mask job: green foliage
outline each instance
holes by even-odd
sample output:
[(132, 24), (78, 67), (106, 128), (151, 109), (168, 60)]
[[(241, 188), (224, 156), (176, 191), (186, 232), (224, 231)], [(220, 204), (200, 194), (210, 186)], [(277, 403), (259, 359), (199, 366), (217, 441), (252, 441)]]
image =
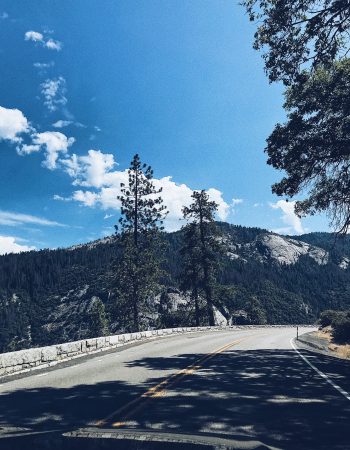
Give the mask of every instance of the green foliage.
[(336, 310), (330, 310), (332, 309), (323, 311), (320, 315), (319, 322), (322, 328), (331, 325), (332, 329), (332, 334), (335, 340), (340, 343), (346, 343), (350, 342), (350, 310), (346, 311)]
[(350, 311), (349, 311), (338, 314), (337, 314), (332, 322), (333, 333), (334, 339), (340, 342), (350, 342)]
[(88, 313), (88, 324), (91, 337), (96, 337), (108, 335), (109, 329), (108, 330), (109, 323), (104, 304), (99, 297), (95, 297)]
[(262, 325), (267, 323), (267, 321), (266, 312), (258, 298), (256, 296), (252, 296), (250, 300), (246, 305), (247, 316), (250, 324), (258, 325)]
[(350, 0), (242, 0), (251, 21), (258, 22), (254, 45), (255, 49), (264, 50), (265, 69), (271, 81), (282, 81), (287, 86), (285, 108), (289, 117), (285, 124), (277, 124), (267, 141), (268, 164), (286, 173), (282, 180), (272, 186), (273, 192), (280, 196), (293, 197), (308, 190), (308, 196), (302, 201), (296, 203), (295, 211), (300, 216), (322, 212), (327, 212), (335, 229), (345, 234), (350, 226), (349, 159), (350, 129), (349, 125), (350, 91), (349, 79), (350, 71), (350, 61), (347, 57), (349, 50)]
[(121, 217), (119, 221), (121, 230), (120, 237), (120, 242), (122, 250), (121, 259), (117, 267), (116, 280), (116, 288), (118, 297), (123, 299), (129, 307), (127, 311), (132, 317), (134, 330), (138, 331), (144, 325), (140, 323), (140, 308), (145, 312), (157, 291), (161, 274), (160, 267), (160, 260), (162, 241), (159, 234), (162, 229), (163, 218), (166, 214), (166, 208), (160, 195), (161, 189), (156, 189), (152, 180), (153, 174), (151, 167), (141, 163), (139, 156), (136, 154), (131, 163), (128, 173), (128, 185), (121, 184), (121, 195), (117, 198), (121, 203)]
[(301, 70), (307, 66), (314, 68), (331, 65), (335, 59), (341, 57), (347, 53), (349, 43), (348, 36), (350, 24), (350, 0), (243, 0), (242, 4), (247, 10), (250, 20), (257, 23), (258, 28), (255, 34), (254, 48), (258, 50), (267, 49), (263, 56), (265, 61), (265, 69), (271, 81), (282, 80), (285, 84), (289, 84), (297, 80)]
[(322, 328), (332, 325), (332, 323), (336, 320), (338, 316), (342, 314), (341, 312), (333, 310), (326, 310), (321, 312), (319, 322)]
[(196, 316), (196, 324), (199, 324), (199, 313), (198, 300), (200, 288), (203, 291), (206, 299), (208, 322), (210, 326), (214, 325), (213, 296), (213, 291), (215, 286), (216, 280), (215, 274), (218, 263), (218, 255), (220, 247), (218, 241), (219, 233), (214, 221), (214, 217), (217, 210), (218, 206), (214, 201), (209, 201), (209, 195), (203, 190), (199, 191), (194, 191), (192, 195), (193, 203), (188, 207), (183, 207), (183, 217), (191, 222), (183, 229), (184, 235), (184, 245), (182, 249), (182, 253), (184, 257), (184, 266), (183, 278), (186, 284), (191, 287), (193, 300), (195, 304)]
[(285, 177), (273, 186), (273, 191), (278, 195), (292, 197), (308, 187), (310, 192), (305, 200), (296, 203), (296, 212), (300, 215), (313, 214), (326, 211), (330, 214), (334, 227), (345, 233), (350, 225), (350, 196), (349, 192), (350, 176), (349, 148), (350, 144), (350, 126), (349, 121), (350, 99), (350, 59), (345, 59), (336, 63), (328, 69), (318, 68), (311, 77), (306, 74), (291, 86), (287, 92), (285, 107), (289, 113), (287, 122), (283, 125), (277, 124), (267, 142), (268, 163), (275, 168), (286, 172)]

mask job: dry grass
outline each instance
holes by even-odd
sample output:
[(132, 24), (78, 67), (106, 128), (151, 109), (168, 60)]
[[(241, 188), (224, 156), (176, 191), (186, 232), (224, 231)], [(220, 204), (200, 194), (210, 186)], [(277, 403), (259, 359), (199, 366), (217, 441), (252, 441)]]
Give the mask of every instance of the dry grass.
[(315, 332), (316, 336), (322, 339), (324, 339), (328, 341), (328, 346), (329, 350), (338, 356), (338, 357), (346, 359), (350, 359), (350, 344), (338, 344), (334, 343), (333, 337), (332, 334), (332, 328), (329, 326)]

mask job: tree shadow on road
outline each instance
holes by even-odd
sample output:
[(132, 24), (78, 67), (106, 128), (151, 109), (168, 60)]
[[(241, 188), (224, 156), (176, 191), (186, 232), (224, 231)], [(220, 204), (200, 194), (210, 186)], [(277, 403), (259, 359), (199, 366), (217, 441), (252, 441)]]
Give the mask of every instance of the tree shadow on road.
[[(254, 441), (261, 442), (261, 448), (268, 446), (283, 449), (348, 449), (350, 441), (350, 402), (311, 369), (295, 352), (286, 350), (242, 350), (225, 352), (198, 364), (196, 370), (187, 372), (166, 387), (160, 394), (146, 399), (135, 411), (130, 407), (127, 416), (113, 416), (104, 424), (104, 428), (112, 427), (112, 423), (125, 420), (128, 427), (193, 434), (207, 433), (211, 435), (228, 437), (242, 443), (242, 447)], [(2, 427), (15, 436), (8, 439), (0, 439), (0, 449), (62, 448), (62, 441), (58, 438), (63, 431), (90, 426), (140, 396), (150, 388), (164, 380), (151, 374), (153, 370), (182, 370), (206, 355), (190, 354), (180, 354), (169, 358), (160, 357), (144, 358), (127, 364), (131, 370), (143, 367), (150, 370), (150, 377), (146, 383), (137, 385), (118, 381), (100, 383), (93, 385), (80, 385), (69, 388), (41, 388), (4, 392), (0, 397), (0, 432)], [(335, 366), (326, 358), (317, 357), (324, 371), (332, 371), (339, 384), (349, 383), (350, 364), (342, 363)], [(40, 432), (53, 430), (56, 441), (41, 447), (37, 442), (32, 448), (30, 442), (23, 445), (24, 434), (28, 431)], [(65, 441), (64, 449), (77, 448), (116, 448), (114, 443), (99, 440), (94, 447), (86, 439), (81, 447), (69, 447)], [(172, 446), (133, 443), (124, 448), (152, 448), (167, 449)], [(175, 446), (176, 450), (188, 447)], [(123, 449), (118, 440), (118, 449)]]

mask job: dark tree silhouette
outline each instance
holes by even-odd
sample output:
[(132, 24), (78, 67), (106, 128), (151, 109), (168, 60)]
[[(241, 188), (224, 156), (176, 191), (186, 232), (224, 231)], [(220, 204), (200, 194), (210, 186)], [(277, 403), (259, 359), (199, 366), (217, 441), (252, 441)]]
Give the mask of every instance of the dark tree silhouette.
[(314, 69), (320, 66), (331, 66), (334, 60), (346, 56), (349, 49), (350, 8), (350, 0), (243, 0), (242, 4), (247, 10), (250, 20), (257, 23), (257, 29), (255, 36), (254, 48), (258, 50), (267, 49), (263, 56), (265, 61), (265, 69), (271, 81), (282, 80), (287, 86), (298, 78), (303, 69), (310, 67)]
[(122, 246), (122, 257), (117, 270), (117, 281), (119, 297), (123, 297), (132, 308), (133, 324), (135, 330), (140, 331), (140, 305), (144, 306), (156, 291), (160, 275), (160, 262), (161, 246), (159, 233), (163, 228), (163, 220), (166, 214), (166, 208), (160, 195), (161, 189), (156, 189), (152, 180), (153, 176), (153, 171), (151, 167), (141, 163), (139, 156), (136, 154), (131, 163), (128, 173), (128, 184), (121, 184), (121, 195), (117, 198), (121, 202), (120, 235)]
[(217, 203), (209, 200), (209, 195), (203, 190), (200, 191), (194, 191), (192, 195), (193, 203), (188, 207), (183, 207), (183, 215), (185, 219), (189, 219), (191, 223), (185, 227), (185, 236), (186, 242), (183, 248), (188, 255), (187, 276), (191, 281), (192, 287), (192, 293), (198, 308), (198, 285), (201, 285), (205, 294), (207, 306), (207, 313), (209, 325), (214, 326), (214, 318), (213, 303), (215, 280), (215, 270), (217, 265), (219, 245), (218, 238), (218, 230), (214, 221), (214, 217), (218, 207)]

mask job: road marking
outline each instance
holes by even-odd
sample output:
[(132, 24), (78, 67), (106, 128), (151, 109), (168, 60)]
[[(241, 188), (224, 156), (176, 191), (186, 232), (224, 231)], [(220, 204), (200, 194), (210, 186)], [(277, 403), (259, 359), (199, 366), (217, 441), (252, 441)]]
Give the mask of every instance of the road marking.
[(294, 343), (294, 338), (290, 339), (290, 343), (293, 348), (297, 353), (312, 369), (316, 371), (316, 373), (324, 379), (334, 388), (340, 393), (347, 399), (350, 401), (350, 394), (343, 389), (337, 384), (329, 377), (310, 362), (308, 358), (303, 355), (296, 347)]
[(44, 373), (36, 375), (36, 377), (41, 377), (45, 376), (49, 374), (47, 371), (46, 373)]
[(254, 337), (253, 335), (249, 335), (234, 341), (221, 347), (218, 349), (198, 359), (192, 364), (170, 376), (158, 384), (150, 388), (139, 397), (131, 401), (112, 413), (104, 419), (97, 421), (94, 425), (100, 427), (106, 425), (106, 423), (115, 417), (120, 416), (125, 412), (123, 416), (123, 420), (117, 421), (111, 424), (115, 429), (126, 425), (126, 419), (130, 418), (141, 409), (143, 409), (148, 402), (153, 398), (162, 397), (168, 388), (172, 386), (184, 377), (193, 373), (197, 370), (201, 368), (203, 363), (246, 339)]

